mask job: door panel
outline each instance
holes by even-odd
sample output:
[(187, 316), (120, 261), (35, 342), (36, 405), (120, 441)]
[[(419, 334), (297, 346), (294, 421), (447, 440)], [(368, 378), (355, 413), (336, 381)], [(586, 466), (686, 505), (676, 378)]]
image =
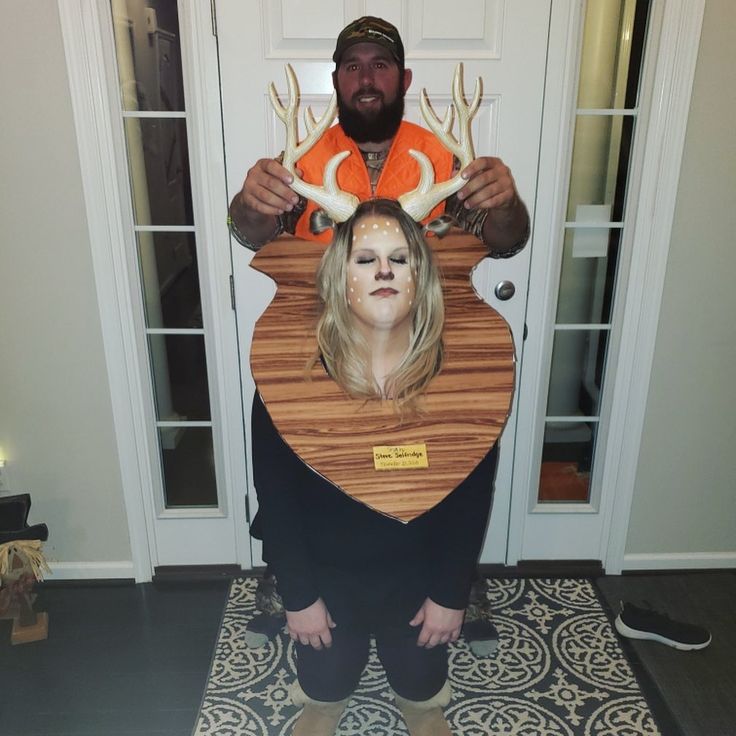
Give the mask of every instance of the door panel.
[[(229, 199), (240, 189), (247, 170), (257, 159), (276, 155), (282, 148), (282, 125), (271, 111), (267, 91), (272, 80), (281, 94), (285, 91), (284, 64), (290, 62), (298, 75), (304, 109), (309, 103), (318, 114), (331, 95), (332, 54), (336, 37), (343, 26), (360, 14), (379, 15), (396, 24), (406, 45), (406, 66), (414, 71), (414, 80), (406, 100), (406, 118), (419, 123), (418, 96), (425, 86), (437, 111), (447, 106), (454, 67), (458, 61), (464, 62), (466, 88), (472, 91), (473, 80), (480, 75), (484, 86), (483, 104), (474, 124), (476, 155), (498, 155), (511, 166), (520, 194), (534, 216), (547, 43), (551, 3), (534, 0), (480, 0), (464, 3), (462, 15), (442, 0), (419, 2), (299, 2), (293, 1), (244, 3), (240, 0), (216, 0), (228, 193)], [(488, 260), (479, 266), (473, 278), (477, 290), (510, 324), (517, 346), (517, 383), (521, 365), (528, 278), (532, 243), (520, 255), (508, 260)], [(271, 300), (276, 287), (268, 278), (249, 269), (252, 253), (233, 242), (233, 262), (245, 417), (249, 417), (254, 385), (249, 369), (250, 342), (254, 323)], [(516, 411), (515, 407), (502, 439), (494, 508), (481, 560), (488, 563), (506, 562)], [(503, 279), (514, 282), (517, 291), (512, 299), (501, 302), (493, 294), (494, 285)], [(257, 506), (250, 476), (249, 503), (252, 515)], [(259, 560), (259, 549), (254, 544), (254, 561)]]

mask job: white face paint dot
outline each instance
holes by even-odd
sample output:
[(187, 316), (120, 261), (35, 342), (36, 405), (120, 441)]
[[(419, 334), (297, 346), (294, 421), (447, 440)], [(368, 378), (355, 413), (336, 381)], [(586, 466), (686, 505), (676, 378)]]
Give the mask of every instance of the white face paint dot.
[(352, 237), (353, 242), (357, 240), (357, 236), (355, 235), (353, 235), (353, 239)]
[(389, 226), (390, 225), (390, 221), (388, 219), (386, 222), (386, 226)]
[(395, 230), (396, 233), (399, 233), (399, 227), (396, 227)]
[(351, 286), (350, 288), (350, 292), (353, 293), (354, 291), (354, 290)]
[(368, 237), (368, 235), (366, 234), (363, 235), (363, 240), (367, 239)]
[(360, 304), (361, 300), (359, 297), (357, 300)]
[(382, 233), (384, 236), (387, 236), (388, 234), (389, 233), (385, 230), (383, 230)]
[(373, 228), (374, 230), (379, 228), (379, 225), (376, 223), (375, 222), (372, 226), (372, 230)]
[(365, 223), (361, 223), (360, 226), (361, 229), (364, 229), (365, 227)]
[(357, 276), (353, 276), (353, 281), (357, 281), (358, 279), (358, 277)]

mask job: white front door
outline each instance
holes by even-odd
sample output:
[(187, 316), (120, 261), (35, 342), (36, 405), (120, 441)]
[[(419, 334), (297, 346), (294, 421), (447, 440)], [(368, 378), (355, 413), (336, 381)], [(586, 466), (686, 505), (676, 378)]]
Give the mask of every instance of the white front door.
[[(337, 35), (343, 26), (362, 13), (378, 15), (396, 24), (404, 39), (407, 67), (414, 71), (414, 81), (406, 99), (407, 118), (419, 122), (418, 94), (424, 86), (439, 111), (448, 101), (453, 70), (458, 61), (464, 62), (466, 86), (470, 90), (475, 77), (483, 78), (483, 103), (473, 126), (477, 154), (499, 156), (510, 165), (521, 195), (534, 218), (551, 2), (538, 0), (484, 0), (463, 4), (463, 12), (442, 0), (408, 3), (325, 1), (309, 3), (279, 2), (244, 3), (240, 0), (217, 0), (216, 7), (223, 110), (228, 199), (240, 189), (247, 170), (258, 158), (275, 156), (282, 148), (282, 125), (270, 109), (267, 90), (272, 80), (282, 94), (285, 90), (284, 64), (292, 63), (300, 83), (303, 107), (310, 105), (318, 115), (332, 92), (331, 73), (334, 67), (331, 57)], [(513, 259), (486, 261), (473, 276), (477, 290), (508, 320), (515, 338), (518, 359), (517, 384), (523, 358), (523, 338), (532, 243)], [(233, 264), (245, 417), (249, 418), (254, 386), (249, 369), (250, 340), (254, 323), (275, 293), (274, 283), (249, 268), (252, 253), (233, 242)], [(494, 507), (481, 561), (487, 563), (506, 563), (517, 411), (515, 407), (502, 439)], [(516, 291), (512, 299), (502, 302), (494, 296), (494, 286), (503, 279), (515, 283)], [(251, 516), (257, 506), (251, 475), (248, 488)], [(257, 563), (261, 552), (254, 546), (253, 563)]]

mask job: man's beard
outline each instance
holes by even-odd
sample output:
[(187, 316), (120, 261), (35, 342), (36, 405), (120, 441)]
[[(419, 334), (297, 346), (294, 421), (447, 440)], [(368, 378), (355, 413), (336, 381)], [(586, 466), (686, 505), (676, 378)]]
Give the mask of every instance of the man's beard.
[(365, 143), (369, 142), (378, 143), (392, 139), (396, 133), (403, 118), (404, 112), (404, 94), (399, 90), (394, 101), (384, 105), (380, 111), (374, 116), (367, 116), (356, 110), (349, 108), (338, 93), (338, 99), (339, 123), (346, 135), (358, 143)]

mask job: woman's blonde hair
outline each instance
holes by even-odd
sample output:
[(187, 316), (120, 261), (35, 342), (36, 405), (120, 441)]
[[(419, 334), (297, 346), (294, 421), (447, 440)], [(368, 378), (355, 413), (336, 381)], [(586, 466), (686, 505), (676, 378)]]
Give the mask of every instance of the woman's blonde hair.
[[(372, 199), (360, 204), (351, 218), (337, 226), (334, 239), (322, 258), (317, 274), (317, 288), (324, 307), (317, 326), (317, 352), (306, 367), (310, 370), (321, 358), (330, 375), (351, 397), (369, 399), (391, 398), (399, 414), (417, 409), (418, 399), (441, 368), (443, 353), (442, 333), (444, 321), (444, 308), (439, 272), (431, 250), (425, 241), (421, 227), (403, 211), (396, 200)], [(359, 330), (355, 328), (347, 296), (347, 269), (352, 247), (353, 228), (358, 221), (369, 215), (385, 216), (397, 220), (406, 239), (409, 250), (409, 261), (416, 287), (411, 316), (412, 322), (408, 349), (399, 363), (387, 377), (383, 394), (372, 373), (369, 347)]]

